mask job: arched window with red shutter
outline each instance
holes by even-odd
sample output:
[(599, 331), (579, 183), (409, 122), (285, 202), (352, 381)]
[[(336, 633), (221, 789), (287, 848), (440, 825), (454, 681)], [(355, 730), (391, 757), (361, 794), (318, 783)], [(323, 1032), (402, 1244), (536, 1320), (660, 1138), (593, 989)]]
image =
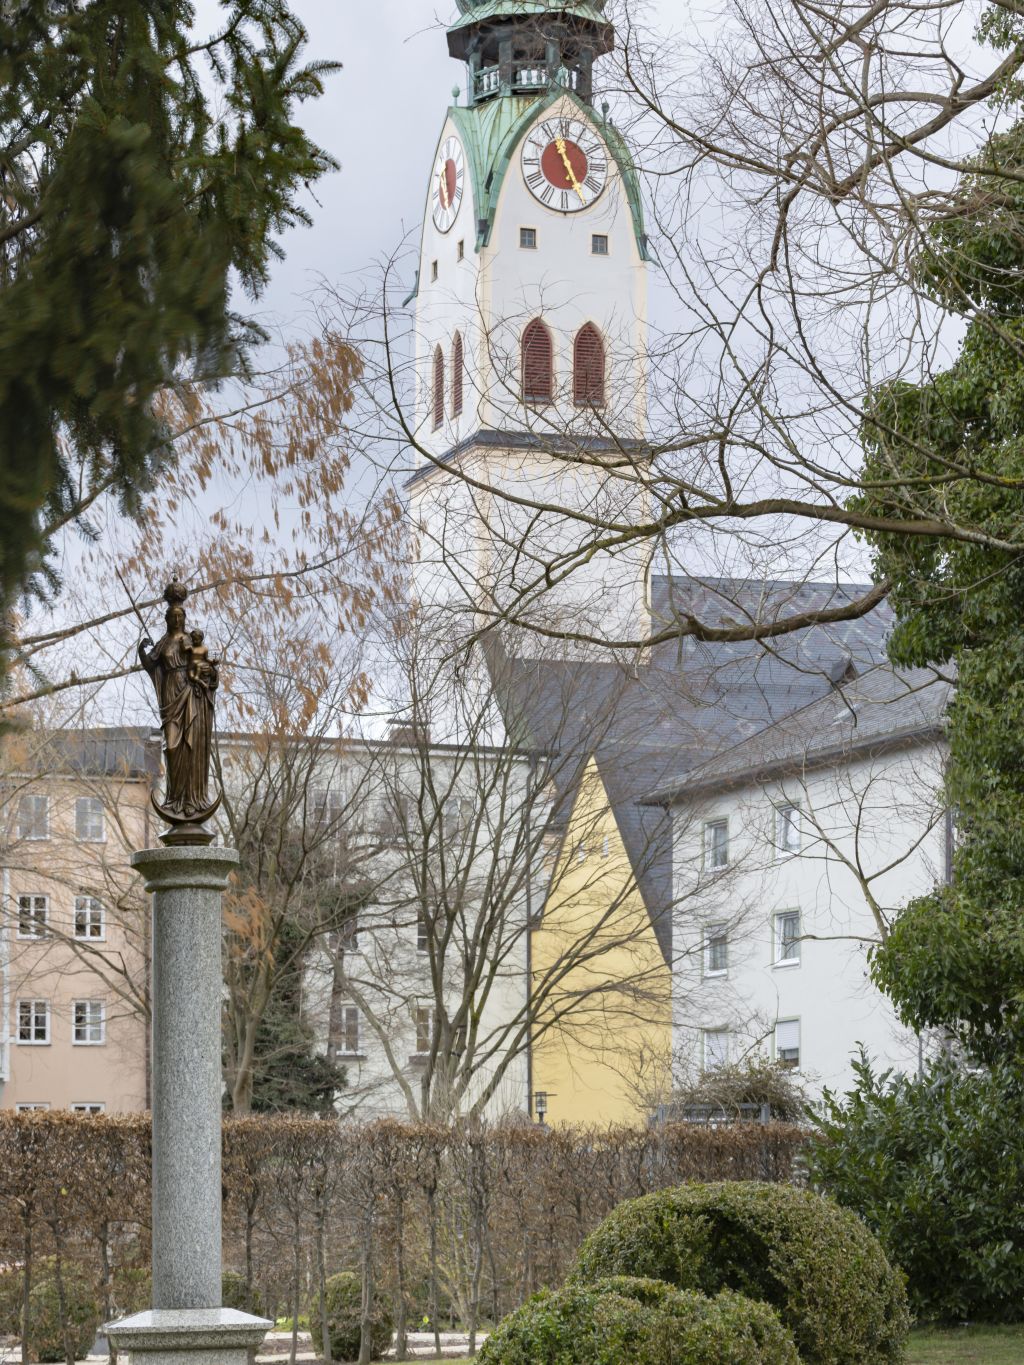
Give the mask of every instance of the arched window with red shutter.
[(452, 415), (457, 418), (462, 415), (464, 403), (464, 353), (461, 333), (457, 332), (454, 337), (452, 349)]
[(601, 333), (593, 324), (587, 323), (576, 336), (574, 347), (574, 401), (577, 406), (603, 406), (605, 402), (605, 348)]
[(444, 419), (445, 378), (444, 359), (441, 348), (439, 344), (435, 349), (433, 361), (433, 429), (436, 430), (442, 426)]
[(542, 321), (535, 319), (528, 324), (524, 331), (522, 339), (522, 374), (523, 398), (527, 403), (541, 404), (551, 402), (553, 398), (553, 346), (550, 332)]

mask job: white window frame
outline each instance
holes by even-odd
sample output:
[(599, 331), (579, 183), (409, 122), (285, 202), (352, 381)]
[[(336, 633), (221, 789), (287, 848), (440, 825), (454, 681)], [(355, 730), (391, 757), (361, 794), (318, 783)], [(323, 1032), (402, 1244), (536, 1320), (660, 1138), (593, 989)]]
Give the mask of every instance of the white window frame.
[[(726, 870), (730, 864), (730, 834), (728, 817), (717, 817), (703, 822), (702, 836), (703, 868), (705, 872), (713, 874)], [(724, 841), (724, 860), (718, 863), (713, 860), (715, 848), (714, 831), (723, 828), (725, 832)]]
[[(361, 1055), (362, 1039), (362, 1016), (358, 1006), (352, 1003), (346, 1003), (341, 1006), (342, 1015), (341, 1044), (338, 1054), (339, 1058), (353, 1058)], [(356, 1045), (354, 1049), (347, 1046), (350, 1012), (354, 1013), (355, 1025), (355, 1037)]]
[[(73, 929), (73, 937), (76, 941), (89, 942), (106, 942), (106, 909), (104, 904), (98, 897), (82, 894), (75, 897)], [(86, 915), (85, 924), (86, 932), (79, 934), (79, 917), (80, 911)], [(98, 914), (98, 933), (88, 932), (94, 922), (93, 915)]]
[[(77, 1046), (103, 1046), (106, 1041), (106, 1013), (104, 1000), (80, 999), (72, 1001), (72, 1045)], [(80, 1025), (77, 1016), (80, 1007), (84, 1007), (86, 1012), (84, 1024)], [(98, 1025), (99, 1037), (88, 1036)], [(80, 1026), (87, 1036), (78, 1037)], [(94, 1010), (98, 1010), (98, 1019), (94, 1017)]]
[[(720, 978), (728, 975), (728, 948), (729, 944), (728, 925), (726, 921), (716, 921), (705, 924), (704, 931), (703, 954), (703, 977), (708, 978)], [(725, 946), (725, 966), (720, 968), (711, 967), (712, 955), (712, 939), (716, 941), (721, 940)], [(721, 930), (719, 934), (713, 934), (713, 930)]]
[[(777, 1019), (773, 1035), (773, 1054), (775, 1061), (785, 1066), (787, 1070), (799, 1072), (802, 1065), (802, 1030), (800, 1017), (795, 1016), (783, 1019)], [(782, 1058), (780, 1054), (782, 1050), (790, 1051), (793, 1049), (780, 1049), (778, 1045), (778, 1032), (779, 1028), (788, 1025), (793, 1025), (796, 1029), (797, 1044), (796, 1048), (797, 1056), (795, 1063), (791, 1065)]]
[(72, 1112), (94, 1116), (104, 1113), (106, 1108), (105, 1102), (100, 1102), (80, 1101), (78, 1102), (72, 1102), (69, 1107)]
[[(433, 1044), (436, 1027), (436, 1008), (430, 1005), (416, 1007), (414, 1013), (415, 1039), (415, 1056), (428, 1056)], [(421, 1046), (421, 1025), (425, 1021), (427, 1039), (425, 1047)]]
[[(49, 796), (44, 793), (33, 793), (29, 792), (20, 794), (17, 823), (18, 827), (18, 840), (28, 842), (38, 842), (47, 840), (49, 836)], [(42, 804), (44, 833), (24, 833), (25, 823), (23, 822), (22, 809), (26, 802), (38, 803)], [(30, 824), (32, 828), (36, 828), (36, 821), (34, 816)]]
[[(48, 1046), (51, 1041), (51, 1021), (52, 1013), (49, 1000), (40, 998), (24, 998), (17, 1000), (15, 1006), (16, 1014), (15, 1041), (20, 1046)], [(45, 1036), (40, 1038), (36, 1037), (23, 1038), (21, 1034), (23, 1005), (30, 1007), (30, 1031), (35, 1034), (38, 1018), (41, 1013), (45, 1026)]]
[[(715, 1028), (703, 1028), (701, 1052), (702, 1056), (702, 1067), (704, 1071), (715, 1070), (728, 1065), (730, 1058), (730, 1046), (731, 1034), (728, 1028), (719, 1027)], [(724, 1050), (720, 1060), (711, 1065), (709, 1061), (709, 1052), (708, 1043), (711, 1036), (725, 1039)]]
[[(20, 893), (17, 898), (18, 906), (18, 914), (15, 938), (20, 941), (38, 941), (46, 937), (49, 920), (49, 896), (36, 893)], [(30, 921), (38, 927), (30, 932), (22, 932), (22, 917), (23, 901), (39, 902), (30, 908)], [(38, 916), (41, 909), (42, 915), (41, 921)]]
[(416, 944), (417, 952), (426, 953), (429, 949), (429, 928), (426, 915), (424, 911), (420, 909), (417, 915), (417, 939)]
[[(85, 796), (76, 797), (75, 808), (75, 837), (78, 842), (89, 843), (106, 843), (105, 811), (101, 800), (97, 797)], [(88, 802), (89, 808), (89, 816), (94, 817), (98, 814), (99, 834), (84, 834), (80, 832), (80, 812)]]
[[(773, 840), (776, 860), (780, 860), (799, 855), (802, 844), (801, 819), (801, 808), (797, 802), (787, 801), (778, 801), (774, 808), (774, 821)], [(784, 834), (788, 830), (795, 835), (795, 846), (790, 846), (784, 842)], [(793, 812), (793, 819), (784, 818), (784, 812)]]
[(17, 1102), (15, 1108), (16, 1112), (23, 1113), (37, 1111), (49, 1111), (51, 1106), (49, 1102)]
[[(774, 912), (772, 923), (773, 967), (785, 969), (799, 967), (802, 959), (802, 944), (803, 924), (801, 911), (797, 908), (790, 908)], [(798, 932), (793, 942), (795, 950), (793, 956), (782, 957), (783, 940), (781, 929), (781, 921), (786, 918), (796, 916)]]

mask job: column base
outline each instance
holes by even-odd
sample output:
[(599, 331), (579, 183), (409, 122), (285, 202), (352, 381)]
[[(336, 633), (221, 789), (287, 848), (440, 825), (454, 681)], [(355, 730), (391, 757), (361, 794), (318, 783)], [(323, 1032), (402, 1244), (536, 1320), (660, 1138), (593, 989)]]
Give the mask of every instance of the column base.
[(273, 1324), (268, 1320), (232, 1309), (223, 1307), (211, 1309), (177, 1309), (147, 1310), (109, 1324), (102, 1329), (119, 1352), (128, 1352), (131, 1365), (247, 1365), (250, 1351), (258, 1347)]

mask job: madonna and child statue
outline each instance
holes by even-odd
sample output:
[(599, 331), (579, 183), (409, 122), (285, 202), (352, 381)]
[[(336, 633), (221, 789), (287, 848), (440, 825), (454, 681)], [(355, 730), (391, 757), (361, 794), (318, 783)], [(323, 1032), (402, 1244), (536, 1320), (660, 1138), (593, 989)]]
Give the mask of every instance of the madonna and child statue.
[(164, 590), (166, 632), (155, 644), (148, 635), (138, 646), (139, 660), (153, 682), (163, 735), (165, 771), (165, 792), (162, 802), (153, 794), (153, 807), (171, 829), (160, 837), (168, 845), (211, 843), (214, 833), (201, 828), (220, 806), (220, 794), (211, 799), (209, 792), (209, 772), (214, 721), (215, 694), (218, 686), (218, 660), (210, 657), (201, 629), (187, 630), (184, 604), (188, 593), (176, 580)]

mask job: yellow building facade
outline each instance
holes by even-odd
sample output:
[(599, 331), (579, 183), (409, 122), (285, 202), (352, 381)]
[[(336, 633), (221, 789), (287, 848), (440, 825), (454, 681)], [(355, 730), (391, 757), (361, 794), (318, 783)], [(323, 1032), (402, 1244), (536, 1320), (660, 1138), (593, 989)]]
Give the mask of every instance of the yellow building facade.
[(671, 1052), (671, 973), (650, 918), (596, 762), (591, 758), (585, 769), (569, 815), (562, 844), (555, 857), (543, 918), (531, 936), (531, 980), (534, 1002), (531, 1085), (534, 1113), (553, 1127), (571, 1123), (604, 1124), (645, 1122), (667, 1074)]

